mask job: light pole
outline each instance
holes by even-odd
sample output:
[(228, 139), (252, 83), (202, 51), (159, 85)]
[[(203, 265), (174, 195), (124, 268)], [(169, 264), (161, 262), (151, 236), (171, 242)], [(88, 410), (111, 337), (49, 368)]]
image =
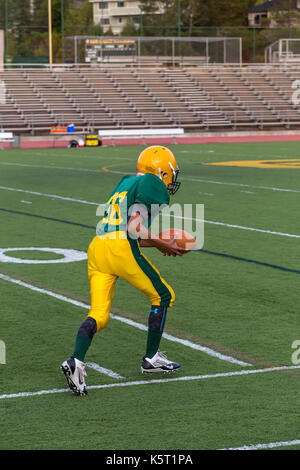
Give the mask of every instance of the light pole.
[(62, 62), (63, 64), (65, 60), (64, 47), (64, 0), (61, 0), (61, 29), (62, 47)]
[(53, 60), (52, 41), (52, 13), (51, 0), (48, 0), (48, 28), (49, 46), (49, 64), (51, 68), (52, 66)]
[[(177, 0), (177, 36), (180, 37), (181, 35), (181, 0)], [(181, 43), (179, 39), (178, 49), (179, 55), (180, 57), (182, 54), (181, 47)]]
[(177, 30), (177, 34), (179, 38), (181, 35), (181, 0), (177, 0)]
[(8, 7), (7, 0), (5, 0), (5, 44), (4, 61), (5, 61), (8, 55)]

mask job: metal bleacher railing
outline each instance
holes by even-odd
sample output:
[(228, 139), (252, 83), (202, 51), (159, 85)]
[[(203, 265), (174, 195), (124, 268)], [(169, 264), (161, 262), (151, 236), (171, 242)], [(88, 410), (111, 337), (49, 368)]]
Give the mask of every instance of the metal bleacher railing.
[(86, 64), (56, 64), (52, 66), (45, 64), (38, 68), (31, 68), (29, 64), (18, 64), (17, 67), (4, 67), (0, 74), (0, 83), (4, 84), (5, 94), (0, 103), (0, 125), (5, 131), (32, 134), (48, 134), (52, 126), (61, 126), (73, 123), (77, 130), (83, 132), (114, 129), (168, 129), (183, 128), (185, 132), (219, 130), (300, 128), (299, 102), (294, 98), (300, 87), (300, 64), (221, 64), (177, 67), (155, 66), (133, 66), (98, 64), (92, 67)]

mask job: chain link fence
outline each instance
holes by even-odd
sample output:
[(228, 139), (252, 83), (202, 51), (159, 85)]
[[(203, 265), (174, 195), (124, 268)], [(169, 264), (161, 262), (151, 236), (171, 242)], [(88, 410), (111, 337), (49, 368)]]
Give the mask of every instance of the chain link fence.
[[(141, 21), (140, 25), (136, 25), (131, 35), (138, 38), (156, 37), (158, 40), (156, 44), (152, 40), (153, 55), (172, 55), (172, 44), (167, 41), (166, 37), (179, 37), (183, 40), (175, 44), (175, 56), (192, 55), (204, 55), (205, 43), (197, 42), (197, 38), (242, 38), (242, 63), (263, 63), (265, 59), (265, 49), (275, 42), (281, 39), (300, 39), (300, 26), (266, 28), (232, 27), (197, 27), (189, 28), (182, 25), (179, 31), (178, 25), (156, 26), (146, 27)], [(19, 25), (17, 31), (12, 23), (0, 15), (0, 29), (4, 29), (5, 45), (5, 58), (12, 61), (14, 57), (27, 57), (31, 56), (40, 57), (48, 56), (48, 30), (46, 25)], [(57, 63), (62, 63), (71, 56), (70, 46), (66, 40), (67, 37), (82, 36), (99, 36), (103, 34), (99, 25), (70, 24), (67, 17), (59, 30), (55, 30), (53, 34), (53, 60)], [(225, 57), (219, 42), (214, 43), (210, 42), (209, 54), (213, 62), (234, 62), (234, 58)], [(141, 55), (148, 55), (149, 46), (144, 39), (141, 48)], [(194, 46), (189, 45), (184, 38), (195, 38)], [(107, 36), (111, 36), (111, 32), (107, 31)], [(227, 54), (231, 52), (228, 48)]]
[(240, 38), (213, 37), (138, 37), (131, 36), (129, 37), (101, 36), (71, 36), (65, 38), (64, 45), (64, 50), (65, 62), (74, 64), (95, 63), (101, 64), (112, 63), (124, 63), (160, 65), (189, 65), (193, 64), (197, 65), (220, 64), (242, 64), (242, 42)]

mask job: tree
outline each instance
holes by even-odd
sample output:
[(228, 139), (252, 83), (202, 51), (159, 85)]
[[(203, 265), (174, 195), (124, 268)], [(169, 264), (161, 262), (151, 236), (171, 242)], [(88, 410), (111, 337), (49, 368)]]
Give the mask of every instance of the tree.
[(160, 34), (173, 36), (178, 35), (178, 17), (180, 13), (181, 22), (180, 27), (182, 34), (192, 36), (194, 28), (228, 26), (247, 26), (248, 22), (248, 12), (255, 4), (256, 0), (191, 0), (163, 0), (159, 1), (147, 0), (141, 0), (141, 10), (143, 13), (143, 24), (145, 35), (162, 35)]
[[(48, 0), (35, 0), (33, 17), (32, 21), (36, 28), (42, 32), (48, 28)], [(62, 5), (61, 0), (51, 0), (52, 22), (52, 27), (53, 31), (60, 33), (62, 25), (62, 14), (61, 7)], [(65, 21), (69, 8), (69, 0), (63, 0), (64, 19)]]
[(67, 14), (65, 26), (66, 30), (66, 34), (82, 35), (91, 34), (91, 30), (95, 27), (94, 30), (101, 31), (99, 30), (100, 26), (99, 25), (95, 26), (93, 21), (93, 13), (92, 4), (87, 0), (82, 0), (80, 8), (74, 8), (70, 7)]
[(30, 48), (27, 39), (28, 35), (30, 32), (32, 24), (29, 5), (30, 5), (29, 0), (2, 0), (0, 7), (0, 11), (4, 13), (0, 17), (0, 21), (5, 32), (5, 36), (8, 40), (8, 44), (6, 44), (6, 52), (10, 53), (10, 49), (13, 50), (16, 55), (30, 55)]
[(110, 25), (109, 27), (104, 34), (104, 36), (114, 36), (114, 34)]
[(255, 0), (239, 0), (238, 2), (235, 0), (211, 0), (208, 2), (203, 0), (199, 0), (197, 9), (196, 10), (196, 17), (195, 21), (198, 26), (247, 26), (248, 22), (248, 12), (255, 4)]
[(143, 15), (142, 21), (143, 33), (146, 36), (173, 36), (178, 34), (176, 32), (177, 28), (177, 0), (162, 0), (158, 1), (148, 0), (140, 0), (140, 8)]
[(128, 17), (125, 25), (121, 33), (122, 36), (136, 36), (137, 34), (137, 29), (131, 17)]
[[(141, 14), (140, 29), (130, 19), (126, 24), (121, 35), (132, 35), (139, 34), (149, 36), (202, 36), (222, 34), (226, 30), (227, 35), (244, 35), (248, 32), (247, 25), (248, 12), (257, 2), (261, 4), (262, 0), (140, 0)], [(7, 23), (8, 51), (10, 55), (25, 56), (48, 55), (48, 0), (34, 0), (34, 10), (32, 15), (30, 9), (30, 0), (0, 0), (0, 24), (3, 29)], [(89, 0), (52, 0), (52, 17), (54, 62), (62, 59), (62, 36), (87, 35), (103, 35), (102, 26), (93, 24), (93, 6)], [(290, 7), (280, 19), (282, 26), (289, 25), (297, 13)], [(159, 53), (165, 42), (157, 42), (158, 52), (154, 49), (151, 53)], [(277, 0), (283, 4), (289, 5), (292, 0)], [(110, 28), (105, 35), (113, 35)], [(62, 19), (62, 5), (64, 14)]]
[[(31, 56), (48, 56), (48, 0), (35, 0), (33, 13), (30, 9), (30, 0), (0, 0), (0, 26), (4, 29), (7, 24), (6, 38), (8, 36), (8, 54), (12, 56), (18, 56), (22, 57)], [(87, 0), (51, 0), (52, 12), (53, 52), (55, 61), (62, 59), (62, 35), (102, 35), (103, 31), (101, 25), (94, 25), (93, 21), (92, 4)]]
[(293, 0), (278, 0), (277, 2), (270, 11), (272, 18), (276, 25), (286, 27), (290, 27), (294, 25), (298, 25), (300, 20), (300, 12), (296, 7), (297, 3)]

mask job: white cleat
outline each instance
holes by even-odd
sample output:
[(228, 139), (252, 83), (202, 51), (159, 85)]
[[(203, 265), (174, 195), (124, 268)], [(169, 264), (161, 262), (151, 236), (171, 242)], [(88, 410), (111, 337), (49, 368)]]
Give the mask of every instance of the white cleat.
[(87, 375), (85, 371), (85, 363), (71, 356), (70, 358), (63, 362), (61, 366), (61, 370), (64, 374), (66, 378), (69, 387), (73, 393), (79, 396), (87, 395), (87, 391), (85, 381), (85, 376)]
[(180, 364), (175, 362), (169, 361), (165, 355), (165, 354), (159, 351), (157, 351), (157, 353), (151, 358), (144, 357), (142, 363), (141, 369), (142, 373), (148, 373), (161, 372), (168, 373), (173, 372), (179, 369), (180, 368)]

